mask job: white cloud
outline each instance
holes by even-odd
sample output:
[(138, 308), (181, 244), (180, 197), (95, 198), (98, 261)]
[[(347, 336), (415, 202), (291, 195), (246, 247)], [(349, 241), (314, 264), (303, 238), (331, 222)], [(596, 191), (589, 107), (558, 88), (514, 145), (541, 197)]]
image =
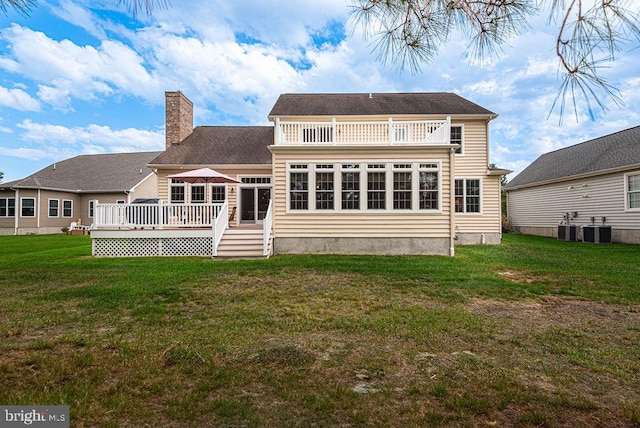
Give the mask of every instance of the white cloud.
[(114, 130), (109, 127), (92, 124), (85, 127), (68, 127), (57, 125), (35, 123), (30, 120), (26, 120), (16, 126), (24, 131), (20, 139), (28, 143), (46, 144), (60, 147), (67, 146), (83, 153), (98, 153), (144, 151), (162, 150), (164, 146), (164, 133), (160, 131), (152, 131), (130, 128), (119, 130)]
[(8, 89), (0, 86), (0, 106), (8, 107), (16, 110), (25, 111), (40, 111), (40, 104), (26, 92), (21, 89)]

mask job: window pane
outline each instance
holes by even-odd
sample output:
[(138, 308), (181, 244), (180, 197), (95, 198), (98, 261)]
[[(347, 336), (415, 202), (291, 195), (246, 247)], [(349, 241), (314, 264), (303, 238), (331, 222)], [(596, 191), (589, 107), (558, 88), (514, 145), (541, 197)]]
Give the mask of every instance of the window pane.
[(393, 197), (394, 209), (412, 209), (412, 185), (411, 180), (412, 176), (412, 172), (394, 172), (394, 190)]
[(295, 210), (308, 210), (308, 173), (303, 172), (290, 173), (290, 209)]
[(342, 209), (359, 209), (360, 207), (359, 203), (360, 189), (360, 176), (359, 172), (344, 172), (342, 175)]
[(15, 202), (16, 204), (15, 198), (9, 198), (7, 202), (7, 216), (11, 217), (15, 217)]
[(458, 144), (461, 146), (455, 150), (455, 153), (459, 153), (458, 154), (462, 153), (462, 127), (460, 126), (451, 126), (450, 131), (450, 140), (451, 144)]
[(64, 200), (66, 201), (63, 201), (63, 217), (72, 217), (72, 201), (68, 200)]
[(35, 215), (35, 200), (30, 198), (26, 199), (22, 199), (21, 216), (26, 217), (34, 217)]
[(322, 172), (320, 173), (316, 173), (316, 209), (334, 209), (334, 172)]
[(435, 172), (420, 172), (420, 209), (438, 209), (438, 174)]
[(630, 193), (628, 198), (629, 202), (629, 208), (640, 208), (640, 192), (635, 192), (637, 193)]
[(194, 203), (204, 203), (205, 201), (205, 187), (203, 186), (191, 186), (191, 202)]
[(367, 207), (369, 209), (385, 209), (386, 205), (385, 201), (386, 199), (386, 182), (385, 184), (386, 177), (386, 173), (382, 172), (369, 172), (367, 180), (368, 191), (367, 196), (368, 200)]
[(0, 198), (0, 217), (6, 217), (7, 215), (7, 206), (8, 200), (4, 198)]
[(185, 199), (185, 191), (184, 186), (171, 186), (171, 191), (170, 202), (173, 203), (184, 203)]
[(475, 179), (473, 180), (466, 180), (466, 212), (469, 213), (480, 213), (480, 184), (479, 180)]
[(49, 211), (48, 216), (51, 217), (58, 217), (59, 201), (57, 200), (50, 200), (49, 203)]
[(628, 176), (628, 190), (631, 191), (640, 191), (640, 175), (636, 175), (632, 176)]
[(225, 186), (216, 185), (212, 185), (214, 186), (211, 186), (211, 199), (212, 203), (224, 202), (226, 198), (226, 195)]

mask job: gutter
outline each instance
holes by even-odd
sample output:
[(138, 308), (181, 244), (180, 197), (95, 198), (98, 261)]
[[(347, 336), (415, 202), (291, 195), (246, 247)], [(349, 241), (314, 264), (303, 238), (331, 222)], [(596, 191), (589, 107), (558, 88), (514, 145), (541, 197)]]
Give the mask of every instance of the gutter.
[(507, 184), (504, 189), (506, 191), (516, 190), (526, 188), (536, 187), (545, 185), (565, 182), (579, 179), (595, 177), (604, 175), (633, 170), (640, 168), (640, 164), (633, 164), (619, 167), (606, 169), (557, 178), (518, 185), (510, 186)]
[(455, 149), (451, 147), (449, 156), (450, 158), (449, 165), (450, 163), (450, 170), (449, 174), (450, 186), (449, 196), (450, 200), (449, 214), (450, 218), (450, 244), (449, 255), (454, 258), (455, 254), (455, 235), (456, 231), (455, 220)]

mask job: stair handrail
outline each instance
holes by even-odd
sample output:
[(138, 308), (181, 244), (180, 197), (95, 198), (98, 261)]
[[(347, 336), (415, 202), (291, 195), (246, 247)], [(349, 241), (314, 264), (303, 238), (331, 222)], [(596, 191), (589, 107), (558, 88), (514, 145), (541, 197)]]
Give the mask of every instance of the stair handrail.
[(269, 243), (271, 234), (272, 224), (272, 200), (269, 201), (268, 207), (265, 216), (263, 220), (263, 255), (268, 256), (270, 251), (269, 247)]
[(228, 228), (228, 201), (225, 201), (212, 224), (212, 257), (217, 257), (218, 248), (225, 230)]

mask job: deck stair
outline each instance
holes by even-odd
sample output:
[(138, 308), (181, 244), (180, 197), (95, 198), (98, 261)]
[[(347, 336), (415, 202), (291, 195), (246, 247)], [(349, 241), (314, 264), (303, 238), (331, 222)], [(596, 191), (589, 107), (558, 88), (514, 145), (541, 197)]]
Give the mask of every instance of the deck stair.
[(219, 245), (216, 258), (264, 258), (263, 249), (263, 232), (262, 228), (250, 227), (232, 227), (226, 230)]

